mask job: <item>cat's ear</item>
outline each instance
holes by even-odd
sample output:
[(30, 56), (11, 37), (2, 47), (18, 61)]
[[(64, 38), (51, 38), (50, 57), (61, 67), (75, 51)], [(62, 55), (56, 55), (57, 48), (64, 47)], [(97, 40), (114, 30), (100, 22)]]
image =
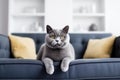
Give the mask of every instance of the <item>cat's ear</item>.
[(66, 33), (68, 33), (69, 27), (68, 25), (64, 27), (62, 31)]
[(50, 33), (54, 30), (50, 27), (52, 26), (47, 25), (46, 27), (47, 33)]

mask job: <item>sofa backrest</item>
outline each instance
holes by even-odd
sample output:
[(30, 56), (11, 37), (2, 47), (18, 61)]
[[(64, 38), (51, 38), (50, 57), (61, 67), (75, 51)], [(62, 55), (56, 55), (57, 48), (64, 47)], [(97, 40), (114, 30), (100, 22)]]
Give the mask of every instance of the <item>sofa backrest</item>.
[(0, 58), (9, 58), (11, 54), (9, 53), (11, 53), (10, 46), (9, 38), (7, 36), (0, 34)]
[[(107, 37), (113, 35), (110, 33), (74, 33), (72, 34), (71, 32), (70, 37), (71, 38), (70, 41), (72, 44), (75, 50), (76, 58), (77, 59), (82, 58), (87, 46), (89, 38), (90, 39), (98, 39)], [(36, 53), (37, 53), (41, 45), (44, 43), (45, 33), (13, 33), (13, 35), (21, 36), (25, 37), (29, 37), (34, 39), (36, 46)]]

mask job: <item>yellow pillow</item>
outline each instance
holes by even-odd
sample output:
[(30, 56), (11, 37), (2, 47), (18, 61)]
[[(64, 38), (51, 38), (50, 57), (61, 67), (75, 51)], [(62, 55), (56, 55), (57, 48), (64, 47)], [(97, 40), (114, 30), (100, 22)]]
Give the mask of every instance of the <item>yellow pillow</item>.
[(10, 35), (9, 36), (10, 39), (12, 52), (15, 58), (29, 59), (36, 59), (36, 51), (34, 42), (31, 38), (23, 37), (22, 37)]
[(87, 48), (83, 57), (84, 58), (109, 58), (111, 54), (112, 48), (115, 38), (115, 36), (111, 36), (106, 38), (100, 39), (91, 39), (89, 40)]

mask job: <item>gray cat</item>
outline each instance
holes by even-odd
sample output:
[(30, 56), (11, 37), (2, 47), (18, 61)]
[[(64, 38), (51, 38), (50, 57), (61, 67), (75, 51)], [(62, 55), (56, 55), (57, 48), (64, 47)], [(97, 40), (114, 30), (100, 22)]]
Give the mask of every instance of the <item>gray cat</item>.
[(40, 60), (42, 60), (45, 65), (46, 71), (47, 73), (51, 75), (52, 74), (54, 73), (54, 68), (53, 61), (58, 61), (62, 60), (61, 65), (61, 70), (64, 72), (68, 71), (70, 62), (75, 59), (75, 54), (73, 46), (71, 45), (69, 41), (70, 39), (68, 32), (69, 28), (69, 26), (65, 26), (62, 30), (58, 30), (52, 29), (48, 24), (46, 27), (47, 33), (45, 38), (45, 42), (41, 47), (38, 53), (37, 59)]

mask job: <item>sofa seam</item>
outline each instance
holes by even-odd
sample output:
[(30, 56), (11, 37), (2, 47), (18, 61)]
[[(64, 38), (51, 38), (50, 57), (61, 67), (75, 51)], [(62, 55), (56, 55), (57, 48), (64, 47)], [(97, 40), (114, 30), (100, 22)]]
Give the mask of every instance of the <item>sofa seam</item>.
[(110, 61), (108, 62), (87, 62), (83, 63), (85, 62), (77, 63), (73, 63), (69, 65), (71, 66), (81, 64), (91, 64), (95, 63), (93, 64), (105, 63), (120, 63), (120, 61)]
[[(105, 63), (120, 63), (120, 61), (114, 61), (110, 62), (91, 62), (79, 63), (73, 63), (69, 65), (72, 66), (82, 64), (91, 64), (95, 63), (93, 64)], [(0, 63), (0, 65), (5, 64), (10, 64), (8, 65), (13, 64), (27, 64), (40, 65), (44, 65), (41, 63)], [(55, 65), (53, 66), (57, 66), (59, 65)]]

